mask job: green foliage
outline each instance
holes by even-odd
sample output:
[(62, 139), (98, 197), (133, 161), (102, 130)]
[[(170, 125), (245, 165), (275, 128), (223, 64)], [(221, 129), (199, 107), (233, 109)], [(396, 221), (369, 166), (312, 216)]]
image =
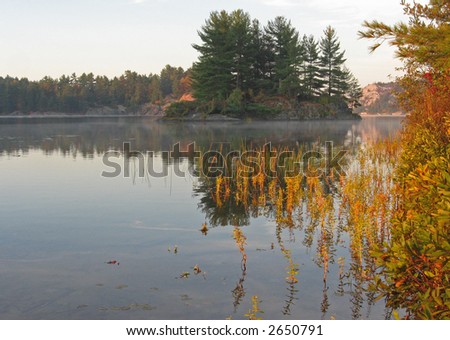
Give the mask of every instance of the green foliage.
[(227, 98), (235, 88), (244, 88), (249, 81), (252, 59), (252, 37), (251, 33), (254, 28), (249, 15), (241, 10), (236, 10), (229, 14), (225, 11), (211, 13), (210, 17), (200, 31), (199, 36), (203, 43), (199, 45), (194, 44), (193, 47), (201, 54), (198, 62), (193, 65), (193, 87), (194, 95), (198, 100), (207, 101), (219, 98)]
[(39, 81), (30, 81), (25, 78), (0, 77), (0, 114), (7, 114), (17, 111), (24, 113), (54, 111), (70, 113), (84, 113), (90, 108), (101, 106), (113, 106), (122, 105), (134, 111), (140, 105), (150, 102), (156, 102), (168, 96), (178, 98), (183, 94), (190, 91), (190, 85), (189, 81), (190, 71), (185, 71), (181, 68), (175, 68), (168, 65), (162, 70), (160, 75), (142, 75), (127, 70), (122, 76), (110, 79), (105, 76), (95, 76), (91, 73), (78, 76), (74, 73), (70, 76), (63, 75), (58, 79), (46, 77)]
[(411, 4), (404, 0), (401, 1), (405, 14), (409, 16), (409, 23), (400, 23), (390, 26), (376, 20), (370, 21), (365, 21), (363, 25), (367, 30), (358, 32), (361, 38), (374, 39), (376, 43), (370, 48), (373, 53), (383, 42), (387, 40), (389, 44), (397, 48), (397, 56), (403, 60), (409, 65), (414, 67), (421, 66), (431, 66), (434, 68), (444, 70), (450, 68), (450, 24), (450, 2), (447, 0), (431, 0), (427, 5), (414, 2)]
[(176, 68), (169, 65), (165, 65), (167, 66), (161, 71), (160, 76), (160, 91), (163, 98), (167, 96), (172, 95), (178, 97), (182, 96), (184, 92), (182, 92), (181, 85), (181, 80), (185, 74), (184, 70), (180, 67)]
[(269, 119), (271, 118), (278, 113), (280, 113), (280, 110), (268, 106), (260, 103), (248, 103), (245, 108), (245, 112), (246, 116), (253, 118), (262, 119)]
[(286, 95), (291, 98), (297, 94), (300, 88), (299, 79), (299, 68), (303, 58), (302, 51), (302, 47), (299, 40), (299, 33), (285, 17), (276, 17), (273, 21), (269, 21), (265, 29), (265, 31), (272, 47), (271, 50), (274, 57), (274, 61), (273, 74), (271, 79), (274, 86), (275, 94)]
[(362, 96), (362, 89), (358, 81), (354, 75), (344, 66), (342, 70), (344, 82), (341, 85), (342, 95), (345, 100), (348, 104), (349, 108), (354, 109), (361, 106), (360, 99)]
[(360, 33), (360, 37), (375, 39), (372, 51), (380, 45), (378, 41), (388, 39), (391, 45), (397, 46), (397, 54), (404, 62), (405, 76), (399, 80), (404, 90), (400, 97), (401, 102), (410, 112), (402, 137), (403, 153), (398, 166), (397, 180), (402, 192), (402, 199), (391, 229), (391, 240), (384, 248), (373, 254), (377, 257), (381, 275), (377, 283), (378, 288), (386, 298), (387, 305), (392, 308), (406, 310), (407, 317), (421, 319), (450, 319), (450, 313), (450, 123), (450, 96), (450, 76), (449, 71), (450, 49), (450, 0), (433, 0), (427, 5), (402, 1), (405, 13), (410, 17), (408, 22), (389, 26), (377, 21), (365, 22), (366, 31)]
[[(397, 218), (392, 229), (392, 239), (387, 252), (378, 253), (379, 264), (384, 266), (383, 273), (386, 280), (380, 286), (387, 298), (387, 306), (395, 308), (405, 308), (411, 317), (423, 319), (450, 319), (450, 296), (449, 292), (450, 282), (450, 171), (449, 163), (450, 148), (447, 144), (446, 156), (428, 155), (429, 159), (425, 164), (421, 164), (408, 174), (404, 181), (405, 190), (404, 205)], [(432, 133), (423, 132), (432, 138)]]
[(325, 87), (324, 91), (330, 99), (332, 95), (342, 95), (346, 92), (348, 85), (347, 78), (349, 73), (342, 69), (342, 68), (346, 60), (344, 57), (345, 52), (340, 50), (340, 44), (336, 35), (336, 31), (329, 25), (324, 32), (324, 36), (320, 42), (320, 48), (321, 52), (320, 59), (321, 67), (320, 71)]
[(168, 118), (181, 117), (185, 117), (196, 113), (197, 111), (197, 103), (193, 101), (180, 101), (178, 102), (174, 102), (169, 105), (166, 109), (165, 111), (166, 115)]
[[(337, 96), (346, 100), (352, 108), (356, 107), (361, 91), (354, 76), (344, 66), (345, 58), (338, 41), (335, 30), (329, 27), (325, 30), (325, 37), (321, 40), (320, 49), (317, 41), (312, 36), (299, 39), (299, 33), (290, 21), (283, 17), (277, 17), (262, 28), (258, 20), (251, 20), (250, 15), (241, 10), (230, 12), (212, 12), (199, 32), (202, 43), (192, 45), (200, 54), (198, 61), (193, 65), (192, 84), (194, 97), (199, 100), (200, 106), (208, 110), (204, 113), (213, 113), (219, 111), (232, 114), (244, 113), (249, 104), (261, 103), (263, 98), (281, 96), (288, 100), (307, 101), (315, 100), (323, 93), (328, 96), (327, 102), (332, 102), (331, 97)], [(258, 93), (259, 101), (253, 94)]]
[(321, 66), (319, 56), (318, 43), (312, 35), (308, 37), (305, 35), (302, 40), (303, 50), (303, 61), (301, 75), (300, 79), (301, 83), (301, 99), (309, 100), (315, 97), (320, 96), (322, 88), (324, 84), (320, 74)]
[(267, 119), (273, 116), (273, 115), (279, 111), (261, 103), (245, 103), (244, 98), (243, 92), (239, 89), (235, 89), (226, 101), (224, 109), (223, 108), (222, 113), (233, 116), (238, 117), (245, 117), (261, 119)]
[(226, 105), (223, 111), (225, 113), (237, 114), (242, 112), (244, 108), (244, 103), (243, 92), (238, 88), (232, 92), (226, 101)]

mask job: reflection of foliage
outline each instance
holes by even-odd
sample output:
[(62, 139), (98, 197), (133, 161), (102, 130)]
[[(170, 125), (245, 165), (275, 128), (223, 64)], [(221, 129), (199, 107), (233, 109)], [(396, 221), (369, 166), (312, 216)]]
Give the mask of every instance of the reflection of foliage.
[[(374, 294), (368, 290), (368, 285), (374, 277), (376, 266), (371, 253), (390, 237), (389, 225), (393, 211), (397, 205), (397, 197), (391, 172), (398, 154), (398, 140), (374, 142), (359, 152), (349, 166), (348, 176), (340, 177), (332, 172), (319, 177), (286, 176), (286, 172), (279, 172), (274, 176), (266, 176), (267, 172), (252, 173), (248, 178), (239, 177), (241, 164), (235, 163), (236, 176), (211, 179), (201, 178), (197, 193), (204, 192), (201, 202), (203, 210), (211, 220), (211, 224), (216, 224), (219, 220), (224, 226), (234, 222), (250, 223), (250, 216), (264, 216), (273, 218), (277, 225), (275, 235), (281, 251), (287, 262), (285, 282), (289, 285), (286, 303), (283, 309), (283, 314), (289, 314), (297, 292), (299, 266), (293, 259), (292, 250), (286, 248), (282, 236), (285, 229), (292, 236), (294, 230), (302, 230), (304, 235), (303, 244), (309, 247), (315, 247), (315, 263), (323, 269), (323, 298), (321, 306), (322, 312), (326, 313), (329, 307), (327, 280), (330, 266), (335, 263), (336, 245), (342, 245), (347, 242), (349, 247), (349, 270), (345, 272), (345, 261), (342, 257), (338, 259), (339, 271), (339, 283), (338, 292), (341, 296), (348, 293), (353, 306), (352, 311), (353, 318), (361, 318), (361, 309), (365, 301), (370, 306), (374, 301)], [(243, 270), (245, 270), (246, 258), (241, 230), (235, 227), (233, 236), (243, 257)], [(261, 169), (274, 165), (267, 161), (264, 151), (259, 150), (257, 162)], [(234, 295), (239, 297), (243, 291), (242, 284), (238, 284)], [(300, 159), (301, 149), (293, 158)], [(344, 234), (349, 236), (348, 242)]]
[(251, 301), (252, 299), (252, 309), (248, 311), (248, 313), (244, 315), (250, 320), (261, 320), (261, 317), (257, 315), (265, 312), (260, 309), (259, 305), (261, 302), (260, 300), (259, 302), (258, 296), (252, 296)]
[(348, 274), (343, 274), (344, 262), (340, 259), (340, 290), (343, 291), (343, 278), (348, 278), (352, 306), (352, 318), (361, 318), (361, 309), (365, 299), (369, 306), (374, 303), (374, 293), (368, 290), (368, 286), (375, 278), (376, 265), (373, 253), (389, 239), (390, 233), (390, 222), (398, 205), (398, 189), (395, 185), (392, 176), (393, 170), (400, 150), (398, 140), (394, 139), (390, 141), (379, 141), (371, 144), (358, 154), (346, 178), (341, 179), (341, 187), (340, 218), (343, 219), (343, 230), (349, 234), (350, 268)]
[(291, 315), (291, 306), (294, 305), (294, 301), (299, 299), (295, 296), (299, 291), (296, 287), (296, 283), (290, 283), (286, 289), (287, 289), (288, 293), (286, 296), (285, 304), (282, 310), (283, 315)]
[(236, 244), (237, 245), (242, 256), (241, 265), (243, 271), (246, 271), (247, 257), (247, 255), (245, 249), (246, 242), (246, 238), (241, 229), (237, 227), (235, 227), (233, 231), (233, 239), (235, 240)]
[(330, 305), (328, 297), (328, 287), (326, 282), (324, 282), (323, 293), (323, 295), (321, 305), (321, 311), (323, 316), (326, 314)]
[(234, 299), (233, 304), (234, 308), (234, 312), (236, 312), (237, 307), (239, 306), (245, 296), (245, 291), (244, 287), (245, 275), (247, 274), (243, 270), (242, 275), (233, 291), (232, 290), (232, 295)]
[(242, 300), (245, 295), (244, 284), (246, 274), (247, 264), (247, 255), (245, 249), (246, 241), (246, 237), (242, 231), (239, 227), (235, 227), (233, 231), (233, 238), (240, 252), (242, 257), (241, 261), (241, 265), (242, 275), (238, 282), (236, 287), (232, 292), (234, 300), (233, 304), (236, 312), (236, 307), (240, 304)]
[[(293, 145), (297, 142), (313, 142), (319, 134), (326, 140), (332, 140), (341, 144), (345, 140), (348, 130), (352, 128), (352, 122), (322, 122), (318, 125), (311, 122), (284, 123), (280, 122), (249, 124), (226, 122), (202, 124), (196, 124), (169, 122), (156, 122), (150, 118), (129, 116), (125, 118), (28, 118), (24, 119), (16, 118), (3, 118), (7, 124), (0, 124), (0, 155), (4, 152), (11, 154), (18, 152), (26, 153), (33, 149), (40, 149), (48, 153), (58, 152), (64, 155), (73, 156), (89, 157), (95, 154), (102, 154), (110, 149), (121, 150), (124, 142), (131, 141), (132, 150), (144, 152), (149, 151), (159, 152), (172, 150), (173, 145), (180, 142), (182, 147), (195, 141), (197, 148), (209, 148), (212, 142), (219, 141), (229, 141), (231, 148), (238, 148), (244, 136), (248, 142), (264, 144), (267, 139), (275, 142), (282, 141), (284, 145)], [(340, 128), (335, 128), (338, 123)]]
[(326, 282), (328, 273), (329, 263), (334, 261), (334, 233), (335, 221), (334, 200), (332, 195), (328, 195), (324, 192), (323, 187), (319, 182), (317, 178), (308, 178), (308, 192), (307, 196), (308, 202), (308, 209), (310, 212), (311, 226), (308, 230), (316, 230), (317, 226), (319, 227), (319, 235), (317, 243), (316, 258), (316, 263), (323, 268), (323, 281)]
[(279, 223), (276, 230), (276, 236), (279, 247), (284, 256), (288, 260), (288, 264), (286, 270), (287, 275), (285, 280), (288, 285), (288, 291), (287, 300), (285, 300), (285, 305), (283, 308), (282, 313), (285, 315), (291, 315), (291, 307), (297, 299), (295, 295), (298, 291), (297, 286), (298, 283), (299, 265), (293, 261), (292, 256), (292, 251), (285, 248), (284, 242), (282, 238), (282, 229)]
[(215, 191), (211, 187), (214, 180), (210, 179), (200, 178), (194, 189), (195, 194), (201, 196), (199, 200), (199, 207), (206, 216), (211, 226), (225, 226), (229, 225), (244, 226), (250, 224), (250, 215), (248, 210), (242, 205), (236, 204), (231, 197), (230, 201), (218, 206), (214, 198)]
[(373, 271), (374, 261), (370, 252), (384, 243), (389, 236), (390, 221), (393, 217), (393, 212), (397, 206), (398, 198), (392, 176), (393, 168), (397, 158), (398, 148), (398, 140), (387, 142), (377, 142), (363, 152), (359, 153), (353, 167), (346, 178), (342, 180), (342, 199), (340, 204), (341, 214), (346, 220), (348, 226), (343, 229), (350, 234), (350, 251), (353, 264), (360, 268), (362, 275)]

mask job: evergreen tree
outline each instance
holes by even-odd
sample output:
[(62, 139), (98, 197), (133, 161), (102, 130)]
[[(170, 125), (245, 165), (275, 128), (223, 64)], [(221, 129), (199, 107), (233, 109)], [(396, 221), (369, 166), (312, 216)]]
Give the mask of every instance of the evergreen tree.
[(348, 68), (344, 66), (343, 69), (343, 78), (345, 81), (341, 84), (345, 85), (341, 89), (343, 92), (343, 96), (346, 101), (350, 109), (355, 109), (360, 106), (361, 106), (360, 99), (362, 96), (362, 89), (357, 79), (351, 72)]
[(233, 75), (234, 89), (239, 89), (245, 92), (249, 90), (252, 82), (252, 68), (255, 63), (255, 56), (258, 51), (254, 50), (253, 42), (254, 42), (252, 34), (254, 29), (253, 24), (249, 15), (241, 10), (231, 12), (230, 18), (231, 16), (231, 29), (230, 29), (232, 45), (234, 46), (232, 53), (233, 61), (232, 73)]
[(26, 113), (32, 111), (55, 111), (81, 113), (92, 107), (122, 105), (133, 110), (148, 102), (161, 104), (166, 102), (167, 97), (177, 99), (186, 93), (192, 93), (197, 100), (201, 110), (238, 114), (243, 112), (268, 113), (275, 111), (270, 107), (265, 105), (265, 98), (279, 94), (294, 103), (295, 99), (312, 100), (320, 95), (326, 85), (328, 96), (339, 95), (354, 104), (359, 85), (349, 72), (343, 69), (344, 58), (333, 29), (327, 28), (325, 38), (321, 40), (319, 58), (318, 43), (312, 36), (299, 39), (299, 34), (290, 21), (283, 17), (276, 18), (263, 27), (258, 20), (252, 20), (249, 14), (239, 9), (229, 13), (225, 11), (212, 13), (199, 32), (201, 43), (193, 46), (200, 54), (198, 61), (188, 71), (168, 65), (157, 75), (141, 75), (128, 70), (118, 77), (95, 76), (91, 73), (64, 75), (57, 79), (46, 77), (39, 81), (30, 81), (25, 78), (0, 77), (0, 113), (8, 114), (17, 110)]
[(304, 53), (303, 59), (301, 79), (302, 99), (311, 99), (321, 94), (321, 90), (324, 84), (321, 78), (321, 63), (319, 58), (318, 43), (312, 35), (308, 37), (309, 36), (304, 35), (302, 40), (302, 44)]
[(329, 25), (324, 31), (324, 35), (320, 42), (320, 49), (321, 53), (320, 57), (321, 67), (321, 76), (324, 83), (324, 92), (329, 101), (332, 96), (338, 96), (343, 94), (343, 86), (345, 86), (346, 81), (342, 68), (346, 60), (344, 57), (346, 51), (341, 51), (340, 44), (336, 35), (336, 31)]
[(162, 99), (162, 95), (160, 89), (160, 77), (157, 75), (154, 75), (150, 76), (150, 81), (148, 91), (149, 91), (149, 95), (151, 102), (157, 102), (161, 100)]
[(169, 95), (173, 95), (177, 97), (181, 96), (182, 94), (179, 89), (180, 85), (180, 81), (184, 75), (184, 70), (180, 67), (176, 68), (169, 65), (165, 65), (167, 66), (161, 71), (160, 76), (160, 88), (163, 98)]
[(257, 96), (261, 94), (269, 93), (272, 87), (272, 79), (274, 72), (275, 57), (270, 38), (266, 33), (258, 20), (253, 20), (251, 31), (252, 40), (250, 45), (253, 64), (251, 67), (252, 73), (250, 77), (250, 82), (249, 87), (254, 96)]
[(213, 109), (222, 109), (226, 101), (234, 90), (238, 90), (247, 95), (256, 83), (257, 71), (255, 66), (258, 53), (258, 39), (254, 36), (259, 33), (257, 21), (252, 22), (249, 14), (241, 10), (237, 10), (230, 13), (225, 11), (212, 13), (199, 33), (202, 45), (192, 45), (200, 54), (198, 62), (194, 64), (192, 71), (192, 87), (195, 97), (203, 102), (215, 103)]
[(198, 32), (199, 36), (202, 41), (201, 45), (194, 44), (193, 46), (200, 54), (198, 62), (193, 65), (193, 88), (194, 96), (201, 101), (225, 100), (231, 92), (234, 84), (232, 71), (234, 66), (233, 63), (233, 53), (234, 49), (231, 31), (232, 18), (226, 11), (219, 12), (212, 12), (202, 29)]
[(300, 66), (302, 62), (302, 50), (299, 41), (299, 34), (289, 21), (283, 17), (276, 17), (274, 20), (269, 22), (265, 29), (267, 35), (274, 55), (274, 64), (272, 81), (276, 93), (283, 94), (293, 97), (299, 92), (300, 86), (299, 75), (300, 77)]

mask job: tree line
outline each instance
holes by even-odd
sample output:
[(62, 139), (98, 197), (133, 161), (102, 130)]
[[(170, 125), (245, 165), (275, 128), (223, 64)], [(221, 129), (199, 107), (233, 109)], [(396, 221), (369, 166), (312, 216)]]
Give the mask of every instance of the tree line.
[(192, 84), (194, 97), (210, 112), (225, 111), (241, 111), (247, 104), (263, 102), (263, 98), (278, 96), (300, 101), (319, 101), (327, 103), (337, 100), (346, 101), (351, 108), (356, 107), (361, 94), (361, 89), (357, 80), (345, 65), (345, 52), (341, 48), (335, 29), (330, 26), (325, 29), (323, 36), (319, 41), (312, 35), (301, 35), (286, 17), (277, 17), (264, 26), (256, 19), (252, 20), (249, 14), (241, 10), (236, 10), (230, 13), (225, 11), (212, 12), (199, 32), (201, 43), (192, 45), (200, 54), (199, 60), (193, 65)]
[(119, 77), (109, 78), (105, 76), (95, 76), (91, 73), (78, 76), (74, 73), (70, 76), (64, 75), (57, 79), (46, 77), (38, 81), (31, 81), (26, 78), (0, 77), (0, 113), (7, 114), (17, 111), (24, 113), (53, 111), (54, 112), (81, 113), (91, 108), (103, 106), (114, 106), (123, 105), (132, 111), (144, 103), (160, 103), (168, 96), (178, 98), (185, 93), (190, 91), (190, 70), (184, 70), (180, 67), (173, 67), (168, 65), (158, 74), (141, 75), (127, 70)]
[(239, 115), (248, 112), (271, 112), (275, 103), (283, 99), (297, 103), (304, 101), (325, 103), (344, 102), (351, 108), (358, 106), (361, 89), (357, 80), (346, 66), (345, 52), (341, 48), (336, 32), (332, 27), (327, 27), (322, 38), (317, 40), (314, 36), (301, 35), (288, 19), (278, 16), (263, 27), (257, 19), (252, 20), (249, 14), (241, 10), (212, 12), (198, 33), (202, 43), (192, 45), (200, 54), (198, 61), (188, 70), (167, 65), (159, 74), (142, 75), (129, 71), (118, 77), (95, 76), (91, 73), (64, 75), (57, 79), (46, 77), (38, 81), (31, 81), (26, 78), (0, 77), (0, 114), (9, 114), (16, 111), (23, 113), (51, 111), (55, 112), (84, 113), (90, 108), (121, 105), (134, 112), (141, 105), (148, 103), (165, 104), (167, 96), (176, 101), (184, 94), (192, 92), (195, 101), (175, 103), (167, 110), (168, 115), (181, 115), (188, 112), (219, 113)]

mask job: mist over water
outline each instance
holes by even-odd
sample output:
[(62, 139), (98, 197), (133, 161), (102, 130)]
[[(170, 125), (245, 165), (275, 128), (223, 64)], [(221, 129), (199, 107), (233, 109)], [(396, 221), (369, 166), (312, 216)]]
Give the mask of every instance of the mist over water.
[[(2, 272), (0, 306), (0, 319), (224, 319), (230, 316), (234, 319), (242, 319), (251, 306), (251, 296), (258, 295), (265, 319), (353, 319), (382, 319), (386, 314), (382, 303), (369, 304), (366, 294), (355, 295), (354, 283), (340, 280), (340, 268), (349, 269), (349, 262), (330, 266), (327, 281), (323, 283), (323, 268), (316, 261), (315, 250), (305, 242), (305, 231), (298, 228), (278, 230), (275, 216), (230, 208), (222, 220), (214, 203), (205, 206), (205, 198), (211, 197), (209, 186), (203, 186), (199, 178), (174, 176), (173, 167), (177, 162), (183, 167), (196, 166), (190, 159), (165, 160), (161, 152), (170, 151), (177, 142), (184, 151), (193, 141), (201, 151), (226, 142), (233, 148), (248, 146), (261, 146), (268, 142), (278, 146), (297, 148), (301, 145), (313, 147), (332, 140), (337, 147), (353, 151), (369, 140), (393, 137), (401, 129), (401, 118), (365, 118), (360, 121), (171, 123), (140, 119), (116, 119), (104, 121), (9, 123), (0, 123), (0, 264)], [(155, 151), (155, 167), (169, 164), (169, 174), (166, 178), (130, 177), (105, 178), (100, 175), (106, 168), (101, 159), (107, 150), (121, 150), (127, 141), (135, 151)], [(297, 283), (286, 281), (286, 267), (298, 265)], [(345, 243), (335, 245), (335, 259), (348, 258), (348, 250)], [(246, 261), (243, 271), (243, 253), (236, 236), (236, 228), (242, 231)], [(207, 234), (201, 231), (204, 222), (208, 227)], [(195, 274), (195, 265), (202, 270)]]

